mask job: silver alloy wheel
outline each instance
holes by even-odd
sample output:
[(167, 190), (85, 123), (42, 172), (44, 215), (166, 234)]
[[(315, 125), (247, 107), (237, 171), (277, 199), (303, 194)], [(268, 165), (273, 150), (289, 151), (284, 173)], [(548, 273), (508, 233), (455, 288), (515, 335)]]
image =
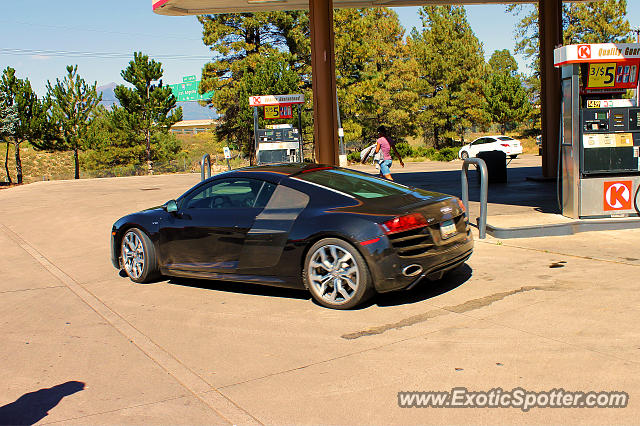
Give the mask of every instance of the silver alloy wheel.
[(310, 283), (314, 288), (316, 293), (322, 298), (328, 302), (334, 304), (343, 304), (351, 300), (358, 288), (360, 276), (360, 272), (357, 264), (353, 256), (345, 248), (335, 245), (326, 245), (317, 249), (311, 256), (308, 268), (308, 275)]
[(124, 267), (129, 276), (135, 279), (139, 279), (143, 272), (145, 264), (145, 255), (143, 243), (137, 234), (133, 231), (129, 231), (125, 235), (122, 241), (122, 255)]

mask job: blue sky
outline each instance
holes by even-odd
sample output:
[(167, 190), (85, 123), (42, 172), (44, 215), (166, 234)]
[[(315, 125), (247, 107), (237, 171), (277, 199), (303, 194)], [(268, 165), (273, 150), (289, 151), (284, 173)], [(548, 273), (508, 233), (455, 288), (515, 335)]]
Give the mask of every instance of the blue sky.
[[(177, 83), (186, 75), (199, 74), (203, 65), (211, 55), (201, 40), (201, 26), (194, 17), (170, 17), (153, 14), (149, 0), (118, 0), (97, 2), (92, 0), (67, 0), (55, 2), (48, 0), (4, 0), (0, 17), (0, 70), (12, 66), (21, 78), (28, 77), (34, 88), (40, 95), (44, 94), (47, 80), (53, 82), (64, 75), (66, 65), (77, 64), (80, 75), (88, 81), (103, 85), (111, 82), (122, 83), (120, 72), (132, 57), (132, 51), (140, 51), (163, 63), (165, 84)], [(513, 30), (517, 19), (504, 11), (504, 5), (467, 6), (469, 21), (476, 35), (482, 41), (487, 58), (495, 50), (507, 48), (513, 52), (514, 44)], [(416, 7), (395, 8), (407, 33), (415, 26), (420, 26)], [(640, 25), (640, 0), (628, 1), (628, 17), (632, 26)], [(525, 66), (524, 58), (517, 57), (521, 67)]]

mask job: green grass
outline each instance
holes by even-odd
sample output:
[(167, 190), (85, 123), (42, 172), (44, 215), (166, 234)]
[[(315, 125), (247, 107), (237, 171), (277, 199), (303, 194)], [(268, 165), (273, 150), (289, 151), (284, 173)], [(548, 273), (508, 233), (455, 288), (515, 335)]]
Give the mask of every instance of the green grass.
[[(188, 172), (199, 173), (202, 156), (206, 153), (210, 154), (212, 165), (214, 170), (226, 169), (227, 165), (223, 152), (223, 144), (218, 142), (213, 132), (206, 132), (195, 135), (176, 135), (183, 148), (169, 166), (161, 164), (156, 165), (158, 171), (169, 170), (173, 172)], [(27, 143), (21, 143), (20, 152), (24, 183), (46, 180), (74, 179), (74, 167), (73, 152), (56, 152), (38, 151)], [(116, 170), (112, 169), (110, 174), (105, 174), (99, 170), (83, 170), (81, 161), (80, 178), (90, 178), (111, 175), (121, 175), (144, 174), (146, 166), (121, 166)], [(8, 165), (11, 178), (14, 184), (16, 183), (15, 152), (12, 144), (10, 144)], [(6, 146), (3, 142), (0, 146), (0, 182), (7, 182), (4, 164)], [(240, 159), (237, 151), (231, 150), (232, 157), (230, 161), (232, 168), (239, 168), (249, 165), (249, 161)]]

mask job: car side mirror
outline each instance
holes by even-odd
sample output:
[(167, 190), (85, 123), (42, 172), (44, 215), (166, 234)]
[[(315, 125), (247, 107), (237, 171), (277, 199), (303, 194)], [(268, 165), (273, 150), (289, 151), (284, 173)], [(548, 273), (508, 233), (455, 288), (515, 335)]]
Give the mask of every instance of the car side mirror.
[(178, 207), (177, 204), (175, 200), (171, 200), (166, 203), (166, 211), (169, 213), (175, 213), (178, 211)]

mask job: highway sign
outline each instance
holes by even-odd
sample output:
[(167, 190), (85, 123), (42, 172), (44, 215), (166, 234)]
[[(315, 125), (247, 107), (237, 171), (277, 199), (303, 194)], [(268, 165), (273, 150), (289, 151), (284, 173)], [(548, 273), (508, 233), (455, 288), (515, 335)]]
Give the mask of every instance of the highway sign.
[[(203, 94), (199, 94), (199, 89), (200, 81), (189, 81), (181, 83), (170, 85), (173, 94), (177, 99), (178, 102), (194, 101), (205, 100), (211, 99), (213, 95), (213, 91)], [(183, 78), (183, 80), (189, 78), (196, 76), (189, 76)]]

